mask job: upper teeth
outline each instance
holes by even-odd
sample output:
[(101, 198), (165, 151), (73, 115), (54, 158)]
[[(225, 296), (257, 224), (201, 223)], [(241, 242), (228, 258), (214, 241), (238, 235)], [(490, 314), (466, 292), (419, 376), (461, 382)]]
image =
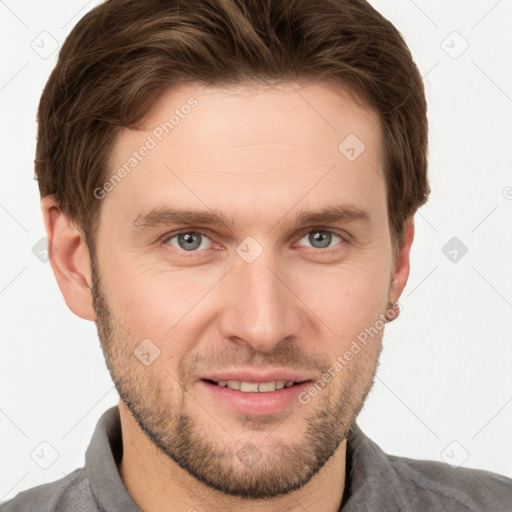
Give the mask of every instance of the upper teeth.
[(285, 387), (291, 387), (294, 383), (294, 381), (274, 381), (259, 383), (231, 380), (226, 381), (218, 381), (218, 385), (223, 387), (227, 387), (232, 389), (239, 390), (245, 392), (269, 392), (281, 389)]

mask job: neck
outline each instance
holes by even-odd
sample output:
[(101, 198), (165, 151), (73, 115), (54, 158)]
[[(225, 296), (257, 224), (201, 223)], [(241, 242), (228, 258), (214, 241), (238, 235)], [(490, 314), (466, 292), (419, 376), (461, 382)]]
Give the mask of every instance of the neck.
[(120, 475), (127, 490), (140, 509), (146, 512), (167, 512), (208, 510), (212, 512), (248, 512), (291, 512), (318, 509), (318, 504), (322, 502), (322, 510), (326, 512), (337, 512), (341, 505), (344, 489), (346, 461), (346, 439), (338, 448), (334, 454), (316, 475), (303, 487), (288, 494), (265, 500), (246, 500), (217, 491), (197, 480), (154, 445), (142, 431), (121, 400), (119, 404), (123, 444), (123, 457), (119, 464)]

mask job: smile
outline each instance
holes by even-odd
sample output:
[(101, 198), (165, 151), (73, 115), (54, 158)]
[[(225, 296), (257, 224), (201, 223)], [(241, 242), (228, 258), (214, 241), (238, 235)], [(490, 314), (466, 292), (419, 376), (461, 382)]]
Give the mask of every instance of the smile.
[(232, 380), (226, 380), (215, 381), (209, 380), (207, 381), (222, 387), (227, 387), (231, 389), (249, 393), (262, 392), (270, 392), (293, 386), (296, 382), (292, 381), (277, 380), (257, 383), (258, 382), (251, 382)]

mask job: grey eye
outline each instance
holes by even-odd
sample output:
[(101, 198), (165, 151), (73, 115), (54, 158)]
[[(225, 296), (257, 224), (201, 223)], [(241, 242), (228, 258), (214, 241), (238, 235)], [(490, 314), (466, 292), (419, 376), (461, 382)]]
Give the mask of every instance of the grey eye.
[[(184, 232), (178, 233), (168, 238), (167, 241), (172, 246), (185, 251), (194, 251), (200, 247), (207, 238), (203, 233), (192, 231), (188, 232)], [(202, 247), (203, 249), (206, 247)]]
[(338, 238), (342, 242), (342, 238), (338, 235), (328, 230), (318, 230), (318, 229), (310, 232), (304, 236), (301, 240), (303, 240), (306, 238), (313, 248), (320, 249), (324, 248), (329, 247), (333, 240), (333, 236)]

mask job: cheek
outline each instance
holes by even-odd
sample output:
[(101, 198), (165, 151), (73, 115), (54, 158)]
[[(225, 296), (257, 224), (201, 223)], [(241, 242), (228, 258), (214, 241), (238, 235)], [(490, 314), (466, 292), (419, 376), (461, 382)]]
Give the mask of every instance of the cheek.
[(380, 266), (376, 264), (348, 263), (335, 267), (331, 267), (328, 271), (319, 267), (303, 273), (296, 283), (298, 296), (320, 319), (330, 329), (340, 344), (348, 342), (367, 327), (373, 325), (386, 308), (390, 281), (388, 272), (381, 269), (387, 268), (386, 263), (382, 261)]
[[(149, 338), (159, 345), (162, 351), (182, 352), (190, 348), (187, 340), (194, 339), (195, 333), (201, 326), (201, 301), (214, 291), (215, 284), (222, 275), (222, 271), (213, 269), (208, 272), (191, 269), (183, 270), (159, 270), (125, 262), (113, 269), (108, 279), (109, 301), (113, 313), (130, 333), (132, 338), (141, 339)], [(172, 344), (167, 343), (172, 339)]]

